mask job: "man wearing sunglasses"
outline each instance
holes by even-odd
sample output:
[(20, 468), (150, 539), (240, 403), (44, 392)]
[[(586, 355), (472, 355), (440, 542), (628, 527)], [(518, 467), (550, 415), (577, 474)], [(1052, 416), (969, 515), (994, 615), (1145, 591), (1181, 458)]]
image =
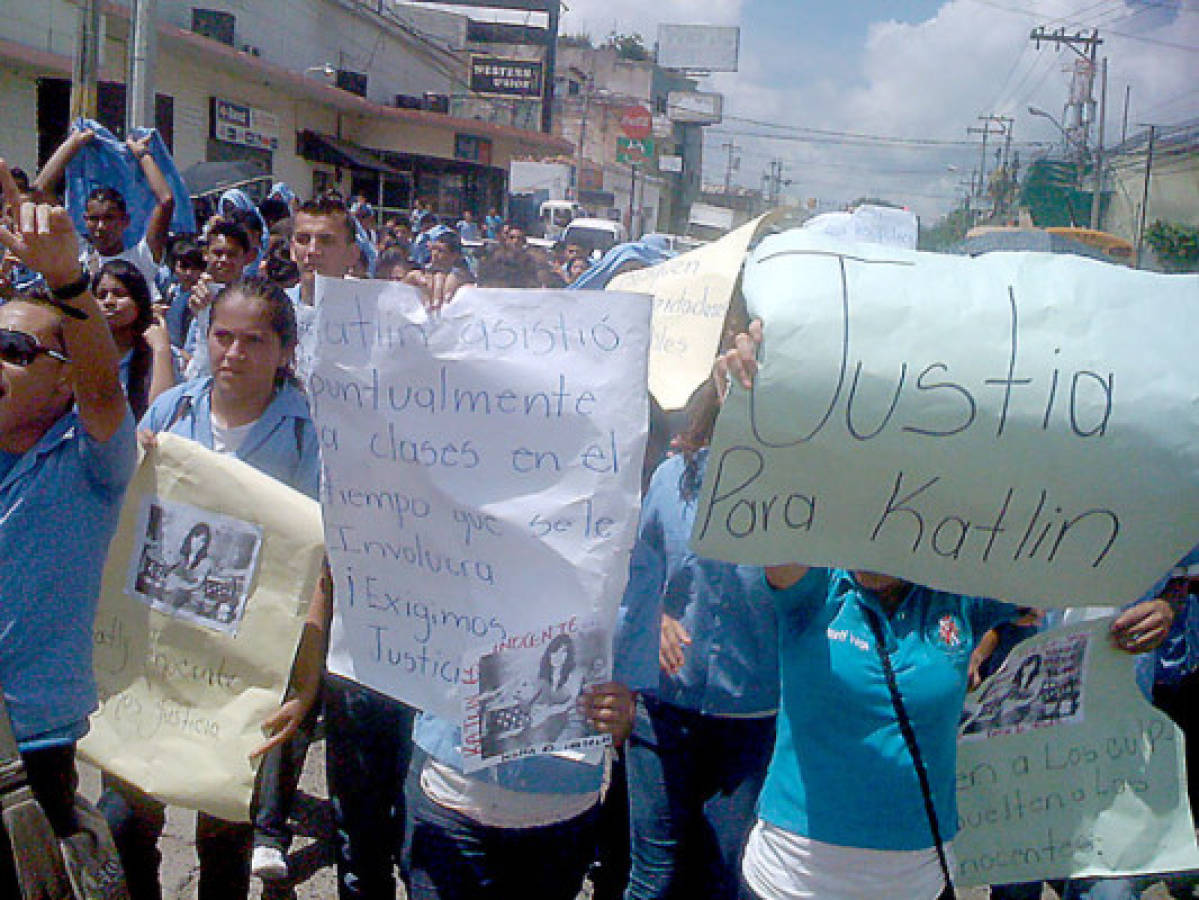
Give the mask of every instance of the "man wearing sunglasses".
[[(50, 301), (14, 299), (0, 307), (0, 686), (32, 790), (59, 836), (74, 832), (75, 742), (86, 732), (88, 716), (98, 705), (92, 670), (92, 628), (105, 556), (136, 459), (133, 422), (118, 380), (118, 356), (109, 329), (80, 269), (76, 237), (65, 209), (22, 201), (8, 167), (0, 160), (0, 179), (14, 225), (0, 225), (0, 243), (24, 264), (42, 274), (52, 294)], [(0, 896), (19, 896), (6, 834), (0, 828)]]

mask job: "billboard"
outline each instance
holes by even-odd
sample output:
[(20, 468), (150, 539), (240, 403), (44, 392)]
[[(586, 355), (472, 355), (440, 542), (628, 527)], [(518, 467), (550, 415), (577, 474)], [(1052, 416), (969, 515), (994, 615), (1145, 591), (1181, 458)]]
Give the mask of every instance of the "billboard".
[(217, 140), (262, 150), (273, 151), (279, 149), (280, 127), (278, 118), (272, 113), (230, 100), (212, 97), (210, 102), (211, 116), (211, 136)]
[(667, 114), (671, 120), (678, 123), (703, 125), (718, 124), (722, 121), (723, 94), (711, 92), (685, 91), (671, 91), (668, 95)]
[(472, 93), (485, 95), (524, 98), (540, 98), (542, 91), (542, 61), (514, 59), (485, 56), (472, 56), (470, 70), (470, 89)]
[(657, 64), (664, 68), (732, 72), (738, 70), (739, 27), (730, 27), (694, 25), (659, 24)]

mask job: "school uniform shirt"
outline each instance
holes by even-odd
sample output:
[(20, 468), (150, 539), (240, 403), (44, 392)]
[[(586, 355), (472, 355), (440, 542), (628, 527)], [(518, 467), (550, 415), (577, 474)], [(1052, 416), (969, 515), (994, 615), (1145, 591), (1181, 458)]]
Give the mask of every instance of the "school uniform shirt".
[(775, 748), (759, 803), (760, 818), (779, 828), (819, 842), (850, 848), (903, 851), (926, 849), (934, 845), (917, 776), (895, 714), (866, 610), (878, 614), (901, 694), (925, 762), (942, 837), (951, 841), (957, 820), (955, 790), (956, 734), (966, 689), (969, 656), (979, 638), (992, 627), (1017, 615), (1014, 605), (960, 596), (914, 585), (889, 618), (874, 597), (847, 571), (813, 568), (792, 588), (775, 592), (779, 632), (781, 694)]
[[(766, 715), (777, 710), (779, 689), (777, 637), (772, 591), (764, 582), (762, 567), (741, 566), (698, 557), (689, 546), (707, 454), (705, 449), (696, 455), (692, 473), (683, 455), (666, 458), (655, 471), (644, 499), (614, 646), (614, 679), (679, 707), (711, 715)], [(684, 666), (675, 676), (667, 675), (659, 665), (660, 618), (663, 613), (681, 621), (692, 639), (684, 653)], [(683, 484), (686, 478), (694, 478), (694, 486)]]
[(108, 545), (115, 532), (123, 496), (137, 463), (132, 415), (128, 415), (111, 438), (103, 443), (90, 436), (73, 410), (57, 421), (29, 451), (21, 455), (0, 453), (0, 681), (17, 740), (24, 751), (71, 741), (86, 733), (87, 718), (98, 704), (92, 668), (92, 631)]
[[(265, 411), (253, 424), (232, 455), (287, 485), (315, 499), (319, 491), (320, 460), (316, 434), (304, 394), (290, 383), (279, 388)], [(214, 449), (214, 432), (211, 413), (212, 377), (206, 377), (184, 383), (160, 395), (147, 411), (139, 427), (156, 432), (166, 431), (192, 440), (209, 449)]]
[(104, 264), (112, 260), (122, 260), (128, 262), (138, 269), (145, 279), (153, 301), (158, 301), (160, 295), (157, 283), (159, 265), (154, 259), (153, 254), (145, 238), (117, 254), (109, 256), (102, 255), (93, 248), (85, 248), (80, 254), (80, 262), (93, 276), (100, 271)]

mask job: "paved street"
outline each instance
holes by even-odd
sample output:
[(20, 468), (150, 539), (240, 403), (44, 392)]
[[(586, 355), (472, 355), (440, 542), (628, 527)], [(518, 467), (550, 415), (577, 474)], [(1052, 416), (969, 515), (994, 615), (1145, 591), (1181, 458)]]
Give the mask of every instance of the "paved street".
[[(309, 755), (296, 807), (297, 835), (290, 858), (296, 882), (263, 889), (262, 883), (256, 880), (252, 883), (251, 900), (333, 900), (336, 894), (331, 837), (331, 813), (328, 806), (323, 764), (324, 749), (323, 742), (314, 745)], [(163, 843), (163, 895), (166, 900), (190, 900), (194, 899), (198, 874), (194, 850), (194, 813), (170, 808)], [(88, 797), (95, 798), (100, 790), (97, 770), (81, 764), (81, 788)], [(1184, 894), (1172, 894), (1162, 885), (1156, 885), (1143, 895), (1142, 900), (1184, 900)], [(989, 892), (985, 887), (960, 892), (960, 900), (987, 900)], [(1046, 888), (1042, 900), (1058, 900), (1056, 893)], [(578, 900), (585, 900), (589, 893), (585, 888)], [(404, 894), (402, 888), (397, 891), (397, 900), (402, 900)]]

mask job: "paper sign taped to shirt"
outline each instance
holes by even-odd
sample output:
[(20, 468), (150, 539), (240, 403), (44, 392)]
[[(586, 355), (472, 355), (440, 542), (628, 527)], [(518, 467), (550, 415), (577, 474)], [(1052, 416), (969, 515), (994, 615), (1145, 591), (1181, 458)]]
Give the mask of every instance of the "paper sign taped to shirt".
[(610, 736), (597, 732), (580, 706), (585, 689), (610, 680), (612, 636), (598, 627), (570, 629), (567, 622), (549, 639), (517, 649), (499, 649), (477, 659), (478, 687), (464, 699), (462, 753), (466, 772), (529, 756), (602, 747), (610, 743)]
[(637, 519), (641, 465), (647, 426), (646, 364), (650, 307), (645, 296), (613, 292), (464, 289), (437, 315), (429, 316), (414, 288), (389, 282), (318, 280), (317, 367), (308, 385), (326, 473), (322, 504), (336, 599), (329, 669), (452, 721), (462, 721), (464, 694), (477, 690), (479, 657), (496, 649), (540, 647), (556, 635), (594, 621), (610, 633), (624, 588)]
[(968, 698), (957, 765), (958, 833), (954, 843), (960, 885), (1019, 882), (1088, 875), (1132, 875), (1199, 868), (1199, 856), (1185, 788), (1183, 736), (1176, 726), (1143, 698), (1134, 680), (1134, 657), (1115, 649), (1109, 640), (1110, 617), (1051, 631), (1019, 644), (1001, 669)]
[(156, 450), (146, 455), (127, 492), (116, 536), (111, 544), (94, 631), (94, 664), (101, 704), (79, 749), (87, 760), (165, 803), (197, 809), (230, 821), (248, 821), (255, 770), (247, 755), (263, 742), (262, 721), (279, 707), (324, 555), (318, 504), (239, 460), (217, 454), (190, 440), (160, 433)]
[(948, 591), (1038, 605), (1120, 604), (1138, 598), (1192, 546), (1199, 529), (1199, 358), (1190, 343), (1199, 326), (1199, 276), (1151, 274), (1066, 254), (994, 253), (975, 259), (862, 244), (850, 245), (799, 230), (763, 239), (747, 264), (743, 287), (751, 313), (765, 322), (761, 367), (752, 393), (734, 386), (717, 425), (692, 540), (700, 555), (747, 564), (803, 563), (881, 572)]
[(665, 410), (682, 409), (694, 390), (710, 376), (713, 359), (718, 349), (723, 325), (748, 247), (758, 233), (778, 218), (778, 214), (768, 214), (745, 224), (716, 241), (651, 267), (616, 276), (609, 283), (608, 290), (641, 292), (653, 295), (652, 340), (649, 362), (649, 390)]

